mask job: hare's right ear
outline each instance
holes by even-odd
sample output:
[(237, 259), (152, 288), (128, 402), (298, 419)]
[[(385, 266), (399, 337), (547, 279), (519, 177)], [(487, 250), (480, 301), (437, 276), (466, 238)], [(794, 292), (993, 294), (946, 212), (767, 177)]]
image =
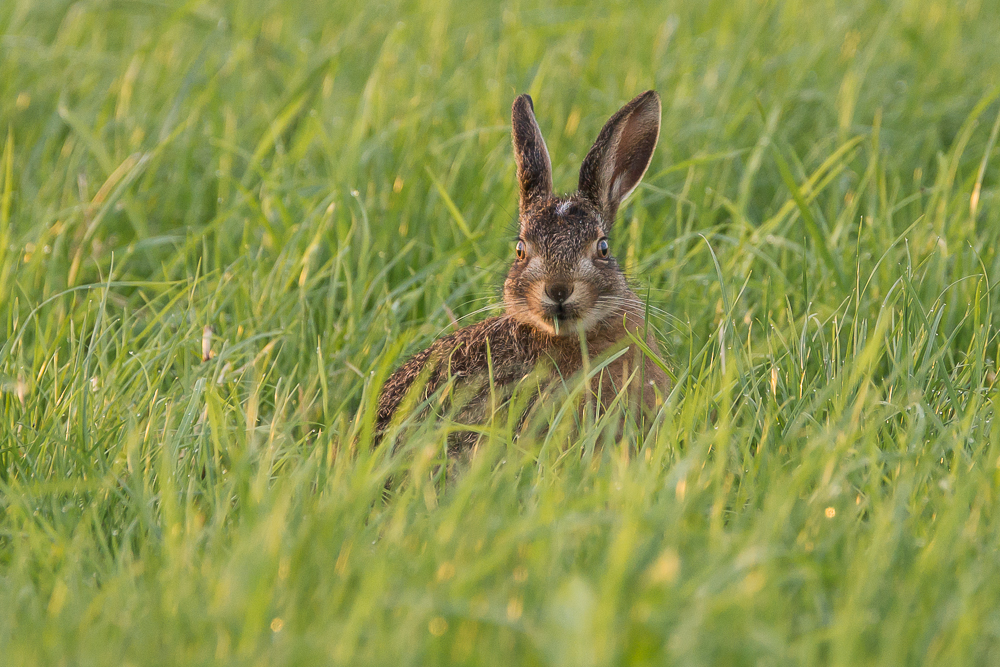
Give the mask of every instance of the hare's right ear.
[(661, 113), (660, 99), (655, 91), (650, 90), (636, 97), (619, 110), (604, 126), (581, 166), (578, 191), (593, 202), (605, 215), (605, 224), (608, 228), (612, 225), (619, 205), (637, 186), (649, 165), (658, 139)]
[(512, 139), (517, 168), (517, 176), (519, 184), (519, 209), (522, 214), (534, 203), (544, 200), (552, 196), (553, 190), (550, 158), (543, 138), (534, 116), (532, 100), (526, 93), (515, 99), (512, 110)]

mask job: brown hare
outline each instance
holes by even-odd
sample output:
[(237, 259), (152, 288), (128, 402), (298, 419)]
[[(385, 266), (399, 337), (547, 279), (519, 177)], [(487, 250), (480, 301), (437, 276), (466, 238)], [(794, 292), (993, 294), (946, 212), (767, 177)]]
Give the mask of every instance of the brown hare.
[[(528, 95), (517, 97), (512, 108), (512, 136), (519, 186), (519, 232), (512, 263), (503, 286), (504, 314), (466, 327), (440, 339), (402, 364), (387, 380), (378, 399), (376, 433), (380, 439), (412, 386), (420, 388), (413, 407), (451, 382), (452, 407), (459, 423), (471, 425), (486, 422), (500, 392), (506, 399), (521, 380), (542, 378), (538, 388), (558, 387), (585, 368), (626, 349), (594, 377), (588, 388), (588, 399), (605, 410), (624, 387), (629, 386), (629, 405), (646, 410), (655, 409), (670, 388), (666, 374), (627, 338), (626, 329), (646, 340), (648, 347), (656, 352), (656, 342), (646, 331), (643, 302), (633, 293), (608, 244), (619, 204), (635, 189), (648, 167), (659, 136), (661, 109), (658, 93), (650, 90), (634, 98), (608, 120), (581, 165), (577, 192), (564, 196), (554, 195), (550, 159)], [(449, 447), (454, 452), (476, 441), (474, 433), (453, 434)]]

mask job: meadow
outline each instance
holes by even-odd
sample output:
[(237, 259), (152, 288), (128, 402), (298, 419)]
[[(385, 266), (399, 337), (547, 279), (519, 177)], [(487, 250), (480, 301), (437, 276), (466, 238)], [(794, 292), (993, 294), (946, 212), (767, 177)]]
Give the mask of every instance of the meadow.
[[(0, 7), (0, 662), (7, 665), (987, 665), (1000, 663), (1000, 431), (996, 426), (1000, 259), (1000, 12), (982, 0), (632, 0), (628, 2), (195, 0), (173, 3), (115, 0), (4, 0)], [(578, 165), (605, 120), (628, 99), (651, 87), (664, 98), (660, 142), (645, 180), (620, 212), (611, 244), (650, 310), (676, 384), (652, 428), (575, 427), (557, 404), (551, 428), (518, 434), (510, 422), (487, 423), (478, 455), (459, 474), (444, 464), (448, 420), (424, 420), (398, 450), (372, 447), (373, 406), (381, 383), (398, 364), (442, 333), (486, 315), (513, 254), (517, 201), (509, 125), (514, 96), (528, 92), (552, 156), (556, 189), (575, 188)]]

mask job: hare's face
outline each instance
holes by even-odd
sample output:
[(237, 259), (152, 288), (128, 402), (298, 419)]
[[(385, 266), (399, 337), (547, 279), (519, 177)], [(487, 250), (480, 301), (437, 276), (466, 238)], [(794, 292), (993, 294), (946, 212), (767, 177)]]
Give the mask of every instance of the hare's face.
[(514, 249), (515, 259), (504, 284), (504, 299), (508, 314), (545, 333), (562, 336), (576, 336), (580, 330), (589, 330), (603, 320), (622, 313), (628, 291), (626, 280), (611, 253), (600, 212), (584, 197), (551, 198), (524, 212), (520, 235)]
[(509, 315), (549, 335), (574, 336), (612, 318), (620, 319), (631, 296), (625, 278), (610, 253), (608, 238), (619, 204), (634, 190), (648, 167), (658, 138), (660, 121), (660, 100), (654, 91), (647, 91), (626, 104), (604, 126), (580, 167), (578, 192), (566, 198), (553, 195), (550, 157), (534, 116), (531, 98), (523, 94), (514, 102), (512, 114), (512, 135), (518, 175), (520, 233), (515, 249), (516, 257), (504, 285), (504, 301)]

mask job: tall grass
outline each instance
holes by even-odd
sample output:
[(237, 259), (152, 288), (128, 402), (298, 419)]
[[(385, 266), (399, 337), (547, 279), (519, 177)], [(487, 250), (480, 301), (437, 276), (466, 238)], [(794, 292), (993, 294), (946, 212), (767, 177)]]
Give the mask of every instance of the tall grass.
[[(999, 660), (1000, 432), (995, 426), (1000, 226), (997, 138), (1000, 121), (1000, 17), (988, 2), (924, 0), (834, 2), (722, 0), (575, 4), (397, 1), (367, 4), (227, 0), (178, 4), (7, 0), (0, 4), (0, 641), (4, 664), (809, 664), (994, 664)], [(604, 120), (634, 94), (649, 87), (665, 98), (661, 142), (645, 181), (620, 215), (611, 243), (645, 298), (678, 382), (653, 430), (618, 441), (616, 428), (515, 433), (510, 423), (487, 424), (488, 440), (462, 475), (442, 466), (448, 423), (426, 422), (397, 453), (371, 448), (372, 409), (380, 384), (405, 357), (491, 302), (511, 256), (516, 204), (508, 125), (514, 95), (530, 92), (551, 153), (557, 190), (573, 188), (579, 163)]]

